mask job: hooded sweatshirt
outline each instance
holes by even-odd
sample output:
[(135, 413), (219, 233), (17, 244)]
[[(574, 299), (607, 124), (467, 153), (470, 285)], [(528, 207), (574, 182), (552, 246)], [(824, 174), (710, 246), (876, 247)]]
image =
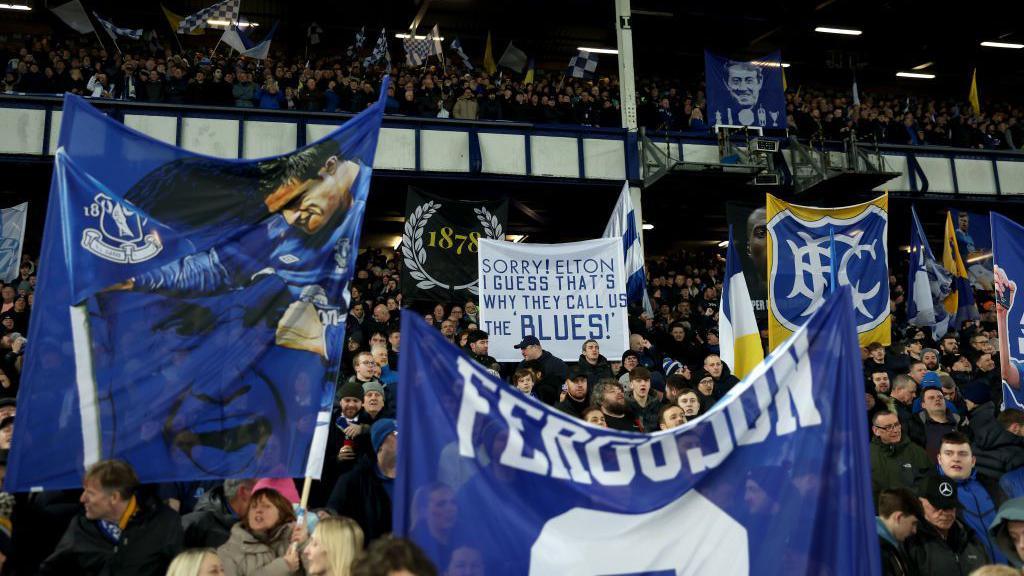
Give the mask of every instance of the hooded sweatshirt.
[(988, 530), (990, 538), (1007, 558), (1012, 566), (1019, 568), (1024, 567), (1024, 561), (1016, 549), (1008, 531), (1008, 521), (1024, 521), (1024, 497), (1007, 500), (1000, 508)]

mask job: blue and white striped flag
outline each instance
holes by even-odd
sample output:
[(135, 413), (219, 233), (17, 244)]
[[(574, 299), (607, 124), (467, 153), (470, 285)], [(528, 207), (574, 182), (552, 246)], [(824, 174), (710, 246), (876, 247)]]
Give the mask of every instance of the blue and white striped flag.
[(952, 290), (953, 276), (935, 259), (915, 210), (912, 205), (912, 225), (910, 245), (910, 258), (907, 293), (907, 304), (908, 324), (921, 327), (930, 327), (934, 339), (938, 340), (948, 331), (950, 317), (943, 305)]
[(365, 34), (365, 25), (356, 34), (353, 44), (347, 48), (346, 53), (349, 59), (355, 59), (364, 46), (366, 37)]
[(182, 34), (188, 33), (197, 28), (207, 28), (209, 25), (208, 20), (221, 20), (229, 22), (237, 22), (240, 12), (239, 8), (240, 0), (222, 0), (222, 1), (197, 12), (182, 19), (177, 28), (177, 33)]
[(382, 28), (380, 35), (370, 56), (364, 59), (363, 63), (363, 67), (366, 68), (378, 62), (382, 59), (386, 60), (390, 68), (391, 60), (387, 45), (387, 36), (386, 29)]
[(0, 280), (10, 282), (18, 278), (23, 245), (28, 205), (27, 202), (8, 208), (0, 209)]
[(117, 36), (122, 36), (137, 40), (141, 38), (143, 31), (142, 29), (130, 29), (117, 27), (113, 22), (108, 19), (102, 17), (94, 11), (93, 15), (101, 24), (110, 37), (116, 41)]
[(473, 70), (474, 68), (467, 54), (465, 53), (460, 41), (457, 37), (451, 42), (450, 47), (462, 60), (464, 64), (469, 70)]
[(644, 266), (644, 255), (630, 194), (629, 183), (625, 182), (621, 193), (606, 227), (602, 237), (622, 237), (623, 241), (625, 272), (627, 276), (627, 298), (630, 304), (641, 302), (645, 313), (653, 318), (653, 310), (646, 287), (646, 280)]
[(736, 377), (743, 379), (754, 370), (756, 366), (764, 360), (764, 353), (751, 299), (733, 237), (733, 228), (729, 226), (729, 240), (719, 314), (719, 336), (721, 360), (728, 366)]
[(570, 77), (577, 78), (589, 78), (594, 76), (598, 62), (598, 55), (584, 50), (579, 50), (577, 55), (570, 60), (567, 73)]

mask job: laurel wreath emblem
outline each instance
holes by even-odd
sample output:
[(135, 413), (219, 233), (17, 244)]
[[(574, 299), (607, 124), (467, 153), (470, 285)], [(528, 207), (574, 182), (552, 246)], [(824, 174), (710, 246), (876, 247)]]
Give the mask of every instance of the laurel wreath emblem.
[[(429, 220), (442, 206), (439, 202), (431, 200), (415, 208), (406, 221), (401, 242), (401, 252), (403, 256), (403, 263), (411, 278), (417, 281), (417, 289), (428, 290), (436, 287), (443, 289), (466, 290), (475, 295), (479, 294), (478, 279), (462, 285), (452, 286), (432, 277), (426, 269), (427, 258), (422, 239), (425, 228)], [(473, 208), (478, 221), (482, 226), (485, 237), (491, 239), (504, 239), (503, 228), (497, 217), (484, 207)]]

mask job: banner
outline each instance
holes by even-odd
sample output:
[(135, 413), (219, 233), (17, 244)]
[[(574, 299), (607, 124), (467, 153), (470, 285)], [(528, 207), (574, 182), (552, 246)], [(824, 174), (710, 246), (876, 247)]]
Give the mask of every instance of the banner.
[(736, 61), (705, 50), (706, 81), (708, 112), (708, 123), (712, 125), (749, 126), (781, 130), (786, 128), (786, 104), (783, 83), (781, 54), (777, 51), (753, 61)]
[(1002, 400), (1004, 408), (1024, 410), (1024, 342), (1024, 304), (1017, 293), (1020, 286), (1024, 286), (1024, 227), (992, 211), (991, 216), (991, 236), (994, 264), (994, 280), (997, 328), (1003, 393)]
[(584, 341), (597, 340), (605, 357), (619, 357), (628, 347), (628, 310), (621, 238), (604, 238), (594, 240), (560, 244), (518, 244), (509, 242), (481, 239), (479, 258), (480, 304), (480, 328), (489, 333), (490, 353), (499, 362), (522, 361), (521, 353), (513, 347), (526, 336), (536, 336), (544, 350), (566, 361), (578, 361)]
[(66, 95), (41, 253), (39, 280), (20, 389), (18, 422), (5, 488), (11, 491), (80, 487), (83, 469), (99, 459), (120, 458), (131, 462), (143, 483), (230, 478), (319, 476), (343, 345), (349, 283), (354, 265), (383, 109), (383, 99), (321, 140), (288, 155), (255, 161), (216, 159), (162, 143), (115, 122), (76, 96)]
[(763, 329), (767, 327), (768, 308), (767, 239), (767, 222), (765, 205), (728, 202), (726, 206), (726, 216), (728, 225), (732, 228), (733, 239), (747, 285), (748, 290), (759, 327)]
[(948, 331), (951, 317), (943, 305), (953, 288), (953, 279), (951, 275), (934, 256), (915, 210), (911, 205), (912, 226), (911, 231), (907, 295), (907, 321), (910, 325), (931, 328), (932, 336), (938, 342)]
[(782, 201), (769, 194), (767, 198), (767, 211), (769, 294), (769, 347), (774, 349), (808, 319), (823, 302), (830, 285), (850, 286), (858, 334), (863, 347), (875, 341), (887, 346), (891, 339), (887, 237), (888, 225), (888, 196), (884, 195), (866, 203), (840, 208), (821, 208), (801, 206)]
[(950, 210), (952, 219), (955, 225), (955, 234), (961, 258), (966, 268), (971, 285), (978, 290), (991, 291), (993, 287), (992, 239), (990, 225), (990, 219), (985, 215), (954, 210)]
[(28, 202), (8, 208), (0, 209), (0, 281), (11, 282), (19, 277), (27, 215)]
[(680, 427), (646, 436), (596, 427), (547, 406), (491, 376), (412, 313), (403, 312), (402, 324), (409, 347), (402, 350), (403, 392), (399, 399), (398, 468), (394, 492), (393, 524), (397, 535), (413, 537), (443, 572), (457, 562), (471, 560), (488, 575), (788, 575), (792, 574), (879, 575), (881, 568), (870, 485), (870, 469), (861, 366), (849, 287), (839, 288), (794, 336), (705, 414)]
[(478, 285), (477, 257), (480, 238), (504, 240), (507, 223), (508, 200), (467, 201), (441, 198), (411, 187), (407, 192), (405, 225), (400, 250), (403, 258), (401, 290), (405, 301), (456, 302), (463, 304), (470, 298), (476, 298), (479, 292)]

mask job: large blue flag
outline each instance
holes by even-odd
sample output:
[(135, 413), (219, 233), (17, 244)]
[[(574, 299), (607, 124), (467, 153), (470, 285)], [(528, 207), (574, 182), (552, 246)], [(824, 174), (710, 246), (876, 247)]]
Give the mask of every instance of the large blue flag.
[(394, 526), (398, 534), (411, 536), (444, 571), (456, 563), (483, 566), (489, 575), (788, 574), (880, 575), (880, 563), (870, 487), (870, 471), (862, 376), (850, 288), (843, 285), (781, 346), (706, 414), (675, 429), (644, 436), (595, 427), (548, 407), (494, 378), (412, 313), (403, 311), (402, 394), (399, 400), (398, 470), (395, 487)]
[(786, 128), (786, 105), (781, 54), (777, 51), (753, 61), (742, 61), (730, 59), (705, 50), (707, 101), (707, 121), (709, 125), (748, 126), (782, 130)]
[(79, 486), (83, 468), (100, 459), (118, 457), (133, 464), (142, 482), (269, 476), (319, 476), (343, 340), (345, 310), (383, 108), (383, 99), (326, 137), (289, 155), (250, 161), (211, 158), (159, 142), (114, 121), (71, 94), (66, 99), (40, 259), (41, 268), (19, 398), (18, 426), (5, 487), (9, 490), (52, 489)]
[(908, 312), (908, 323), (911, 325), (931, 328), (933, 337), (937, 340), (947, 332), (951, 318), (944, 308), (944, 302), (951, 292), (953, 280), (951, 275), (934, 256), (923, 230), (915, 210), (912, 205), (912, 227), (911, 232), (907, 298)]
[(1019, 302), (1018, 287), (1024, 284), (1024, 227), (992, 211), (991, 216), (991, 236), (992, 244), (997, 327), (1003, 391), (1002, 401), (1005, 408), (1024, 410), (1024, 306)]

